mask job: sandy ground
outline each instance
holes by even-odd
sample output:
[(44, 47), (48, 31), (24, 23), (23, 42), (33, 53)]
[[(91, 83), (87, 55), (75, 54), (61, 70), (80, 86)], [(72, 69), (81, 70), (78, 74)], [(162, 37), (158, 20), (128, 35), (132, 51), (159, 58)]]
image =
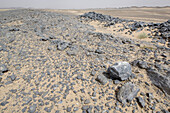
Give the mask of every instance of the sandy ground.
[[(3, 81), (7, 82), (9, 78), (7, 76), (12, 74), (14, 72), (20, 80), (16, 80), (13, 84), (6, 85), (5, 87), (1, 87), (0, 92), (0, 99), (2, 100), (7, 97), (6, 94), (8, 94), (10, 89), (17, 89), (17, 93), (21, 91), (25, 94), (31, 94), (27, 96), (34, 95), (34, 89), (38, 89), (39, 92), (42, 92), (53, 91), (47, 87), (54, 85), (61, 80), (60, 79), (57, 73), (57, 77), (53, 76), (52, 74), (58, 71), (65, 70), (69, 75), (75, 71), (66, 68), (65, 64), (69, 64), (73, 62), (76, 68), (75, 69), (86, 65), (87, 69), (85, 72), (80, 68), (80, 72), (83, 76), (83, 78), (95, 78), (98, 73), (94, 77), (90, 76), (91, 71), (89, 63), (96, 59), (97, 64), (99, 64), (103, 61), (97, 58), (104, 57), (104, 62), (107, 68), (110, 64), (106, 62), (112, 58), (106, 57), (106, 58), (102, 55), (82, 56), (84, 51), (79, 51), (76, 56), (68, 56), (66, 51), (56, 51), (56, 46), (50, 45), (50, 41), (40, 42), (41, 36), (37, 36), (30, 30), (28, 30), (28, 35), (24, 35), (16, 32), (16, 38), (15, 43), (9, 44), (11, 46), (16, 48), (14, 53), (16, 53), (16, 58), (13, 54), (10, 64), (21, 62), (21, 68), (17, 72), (13, 66), (9, 67), (11, 72), (5, 73), (3, 77)], [(135, 8), (113, 9), (108, 9), (74, 10), (44, 10), (70, 15), (78, 15), (83, 14), (90, 11), (94, 11), (100, 13), (126, 19), (131, 19), (139, 21), (152, 22), (163, 22), (167, 21), (170, 17), (170, 7), (165, 8)], [(63, 109), (65, 109), (72, 106), (80, 108), (82, 107), (82, 102), (80, 101), (80, 97), (84, 97), (86, 99), (90, 99), (91, 103), (88, 105), (101, 105), (105, 103), (109, 102), (110, 106), (115, 106), (116, 100), (107, 101), (105, 97), (109, 96), (109, 93), (116, 95), (114, 90), (109, 90), (107, 94), (96, 102), (92, 102), (92, 100), (88, 93), (89, 92), (93, 92), (92, 88), (97, 87), (97, 96), (94, 98), (99, 98), (99, 92), (107, 89), (107, 84), (106, 86), (102, 86), (98, 84), (94, 84), (90, 85), (88, 81), (76, 80), (76, 84), (73, 89), (78, 92), (76, 94), (71, 91), (70, 92), (65, 100), (58, 100), (51, 112), (53, 113), (57, 110), (61, 110), (61, 113), (65, 113)], [(95, 50), (99, 42), (104, 45), (115, 45), (121, 47), (120, 45), (110, 41), (102, 42), (96, 37), (92, 37), (94, 41), (88, 42), (84, 40), (75, 42), (71, 38), (67, 37), (67, 34), (73, 35), (76, 30), (70, 27), (71, 23), (77, 27), (77, 21), (74, 23), (66, 17), (63, 23), (57, 23), (59, 27), (59, 25), (64, 27), (51, 28), (47, 33), (55, 35), (58, 34), (56, 38), (60, 38), (64, 40), (61, 35), (62, 28), (70, 28), (70, 29), (63, 31), (63, 35), (73, 42), (78, 46), (85, 45), (91, 50)], [(138, 76), (138, 79), (130, 80), (140, 86), (141, 92), (145, 93), (152, 92), (155, 98), (162, 101), (169, 101), (164, 98), (160, 98), (160, 95), (156, 91), (158, 90), (155, 86), (151, 85), (146, 85), (145, 82), (151, 84), (151, 81), (149, 80), (145, 70), (136, 68), (135, 66), (132, 70), (134, 73), (137, 69), (138, 71), (137, 75), (144, 74), (143, 78)], [(137, 36), (141, 33), (135, 33), (130, 36), (124, 32), (117, 33), (117, 30), (121, 28), (121, 26), (118, 28), (119, 25), (108, 28), (104, 28), (100, 23), (96, 22), (92, 22), (88, 24), (96, 28), (95, 32), (105, 33), (109, 34), (118, 35), (121, 37), (125, 37), (133, 39), (138, 42)], [(8, 107), (4, 106), (0, 109), (1, 111), (2, 109), (6, 112), (20, 112), (25, 106), (22, 106), (23, 103), (22, 98), (26, 96), (15, 98), (15, 94), (11, 94)], [(135, 51), (131, 51), (130, 53), (126, 53), (127, 57), (130, 58), (129, 62), (133, 61), (134, 59), (142, 57), (142, 53), (139, 52), (136, 57)], [(10, 27), (14, 25), (18, 26), (27, 25), (22, 21), (19, 20), (3, 24), (3, 26), (8, 26)], [(32, 71), (35, 76), (33, 80), (29, 83), (26, 82), (26, 80), (22, 79), (22, 75), (32, 75)], [(37, 107), (37, 111), (38, 110), (43, 113), (46, 106), (50, 108), (54, 104), (45, 99), (43, 103), (49, 102), (49, 104), (45, 106), (41, 107)], [(51, 75), (46, 76), (42, 81), (38, 83), (39, 75), (50, 70)], [(55, 93), (48, 93), (47, 97), (54, 97), (58, 96), (57, 92), (60, 91), (61, 86), (55, 88)], [(166, 109), (166, 106), (161, 103), (158, 103), (154, 111), (158, 111), (160, 106)], [(118, 85), (112, 84), (114, 83), (109, 83), (108, 86), (112, 86), (116, 89), (124, 83), (124, 81)], [(112, 49), (106, 47), (110, 53), (114, 53), (115, 57), (119, 55), (119, 52), (112, 51)], [(1, 60), (5, 60), (8, 56), (7, 52), (3, 52)], [(127, 112), (131, 112), (133, 108), (131, 107), (124, 107), (123, 110), (124, 112), (126, 108), (129, 108)], [(38, 99), (42, 99), (40, 96), (36, 96), (34, 101), (38, 103)], [(70, 82), (74, 82), (73, 78), (77, 76), (77, 73), (71, 78)], [(136, 51), (140, 50), (143, 48), (135, 46)], [(142, 109), (138, 106), (138, 111), (142, 111), (145, 112), (146, 110)], [(152, 41), (148, 38), (147, 38), (139, 41)], [(39, 63), (42, 59), (46, 60), (44, 64)], [(85, 93), (81, 93), (80, 89), (85, 88)], [(65, 77), (62, 82), (67, 82), (69, 81), (65, 81), (69, 78)], [(149, 57), (154, 57), (153, 53), (149, 53)], [(59, 69), (55, 69), (55, 65), (60, 65)], [(20, 49), (24, 48), (19, 57), (17, 55), (20, 54)], [(26, 106), (28, 111), (30, 105), (31, 107), (32, 101), (31, 104)], [(6, 11), (9, 9), (0, 9), (0, 11)], [(78, 64), (79, 58), (81, 59), (81, 64)], [(116, 62), (118, 60), (114, 58), (112, 62)], [(61, 91), (61, 98), (65, 93)], [(76, 113), (79, 113), (83, 110), (79, 109)], [(78, 37), (83, 37), (84, 35), (79, 34)], [(61, 19), (57, 19), (60, 21), (63, 20), (63, 16)], [(57, 20), (55, 19), (50, 21), (52, 22)], [(78, 97), (78, 101), (74, 98)], [(24, 57), (24, 54), (29, 55)], [(153, 45), (146, 45), (151, 47)], [(66, 86), (62, 89), (65, 90)], [(141, 44), (141, 46), (146, 46), (142, 44)], [(140, 97), (140, 94), (136, 95)], [(147, 31), (144, 29), (145, 33)], [(128, 49), (128, 44), (126, 45)], [(122, 48), (125, 46), (123, 44)], [(24, 42), (28, 42), (24, 44)], [(151, 103), (147, 103), (148, 105)], [(115, 32), (112, 31), (115, 30)]]
[(152, 22), (163, 22), (168, 20), (169, 18), (170, 20), (170, 7), (155, 8), (151, 8), (147, 7), (148, 8), (142, 7), (144, 8), (130, 8), (114, 9), (109, 8), (107, 9), (95, 9), (79, 10), (48, 10), (50, 11), (54, 11), (63, 13), (67, 14), (71, 14), (78, 15), (83, 14), (90, 11), (95, 11), (95, 12), (107, 15), (110, 15), (114, 17), (117, 17), (125, 19), (131, 19), (139, 21)]
[[(140, 8), (130, 7), (132, 8), (127, 8), (115, 9), (111, 8), (105, 9), (85, 9), (77, 10), (79, 9), (59, 10), (45, 9), (43, 10), (49, 11), (56, 12), (64, 14), (79, 15), (86, 13), (90, 11), (95, 11), (95, 12), (107, 15), (110, 15), (114, 17), (117, 17), (125, 19), (132, 19), (137, 21), (152, 22), (163, 22), (168, 20), (169, 18), (170, 20), (170, 7), (144, 7)], [(14, 9), (0, 9), (0, 11), (5, 11), (12, 10)]]

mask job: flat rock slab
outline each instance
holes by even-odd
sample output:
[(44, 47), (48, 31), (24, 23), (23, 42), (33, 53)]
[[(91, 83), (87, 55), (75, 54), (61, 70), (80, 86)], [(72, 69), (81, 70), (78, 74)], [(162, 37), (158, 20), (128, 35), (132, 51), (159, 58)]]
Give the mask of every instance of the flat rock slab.
[(117, 97), (120, 102), (124, 104), (126, 104), (126, 102), (129, 102), (133, 100), (137, 95), (140, 90), (136, 85), (130, 82), (129, 82), (125, 84), (120, 88), (120, 89), (117, 94)]
[(148, 69), (147, 72), (147, 74), (154, 85), (158, 87), (164, 91), (169, 95), (170, 95), (170, 74), (169, 76), (167, 72), (167, 76), (165, 75), (163, 75), (157, 71), (152, 69)]
[(112, 66), (108, 68), (108, 71), (111, 78), (116, 79), (122, 80), (126, 80), (130, 77), (132, 73), (131, 66), (128, 62), (118, 62), (116, 63)]

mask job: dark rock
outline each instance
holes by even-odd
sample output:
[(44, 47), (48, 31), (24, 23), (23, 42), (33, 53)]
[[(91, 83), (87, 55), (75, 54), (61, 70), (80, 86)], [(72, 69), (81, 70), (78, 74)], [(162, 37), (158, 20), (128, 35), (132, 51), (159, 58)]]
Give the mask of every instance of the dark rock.
[(97, 49), (96, 49), (95, 53), (102, 54), (106, 53), (100, 48), (99, 48)]
[(8, 69), (6, 65), (5, 64), (1, 64), (3, 65), (0, 65), (0, 72), (4, 73), (8, 71)]
[(23, 113), (26, 111), (27, 107), (24, 107), (22, 110)]
[(117, 80), (114, 80), (114, 84), (118, 84), (122, 81)]
[(77, 51), (67, 51), (67, 55), (72, 56), (76, 56), (77, 55)]
[(71, 112), (72, 108), (73, 107), (67, 107), (67, 112)]
[(95, 76), (96, 75), (96, 71), (93, 70), (91, 73), (92, 76)]
[(32, 98), (30, 97), (24, 97), (22, 101), (24, 101), (23, 105), (25, 105), (29, 104), (32, 100)]
[(57, 49), (62, 51), (66, 49), (69, 45), (69, 43), (64, 41), (62, 41), (57, 44)]
[(147, 62), (143, 61), (139, 61), (138, 64), (139, 67), (143, 69), (147, 69), (148, 67)]
[(45, 111), (50, 113), (51, 112), (51, 108), (49, 107), (45, 107), (44, 109)]
[(78, 107), (74, 107), (73, 111), (78, 111), (80, 109)]
[(142, 97), (137, 97), (137, 101), (142, 108), (146, 107), (145, 106), (145, 102)]
[(154, 85), (160, 88), (160, 89), (164, 91), (169, 95), (170, 95), (170, 76), (166, 75), (168, 76), (164, 75), (163, 75), (157, 71), (153, 69), (148, 69), (147, 72), (147, 74)]
[(60, 111), (58, 110), (54, 113), (60, 113)]
[(89, 107), (89, 105), (83, 105), (82, 108), (82, 110), (87, 110)]
[(170, 112), (164, 109), (160, 111), (164, 112), (162, 113), (170, 113)]
[(89, 104), (90, 102), (89, 98), (88, 100), (87, 98), (84, 102), (84, 104)]
[(29, 108), (28, 112), (31, 113), (35, 113), (37, 105), (35, 103), (33, 106), (32, 104)]
[(108, 68), (108, 72), (111, 78), (114, 79), (124, 80), (128, 79), (131, 75), (132, 74), (131, 65), (127, 62), (118, 62), (116, 63), (112, 66)]
[(8, 81), (4, 84), (7, 85), (14, 83), (10, 80), (11, 81)]
[(126, 102), (129, 102), (133, 100), (133, 98), (135, 98), (140, 90), (137, 86), (136, 88), (136, 85), (130, 82), (129, 82), (125, 84), (120, 88), (120, 89), (117, 94), (117, 96), (118, 100), (124, 104), (126, 104)]
[(9, 31), (19, 31), (21, 29), (16, 28), (13, 28), (9, 29)]
[(132, 66), (137, 66), (143, 69), (147, 69), (148, 67), (147, 62), (138, 60), (133, 60), (135, 61), (131, 62)]
[(1, 101), (0, 106), (4, 106), (10, 102), (5, 101), (3, 102), (2, 103)]
[(46, 37), (43, 37), (39, 40), (42, 41), (48, 41), (50, 39)]
[(107, 83), (107, 78), (103, 75), (101, 74), (97, 76), (96, 80), (100, 82), (103, 86), (104, 85)]
[(12, 82), (13, 81), (16, 79), (16, 75), (14, 74), (13, 73), (10, 77)]
[(18, 92), (17, 91), (17, 89), (8, 90), (11, 92), (14, 93)]

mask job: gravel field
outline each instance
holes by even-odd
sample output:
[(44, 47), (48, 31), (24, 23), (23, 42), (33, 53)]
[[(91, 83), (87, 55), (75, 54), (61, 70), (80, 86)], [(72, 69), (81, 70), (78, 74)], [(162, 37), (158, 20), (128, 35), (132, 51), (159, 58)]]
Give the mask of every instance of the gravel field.
[(86, 12), (79, 12), (63, 10), (63, 11), (31, 9), (20, 9), (16, 10), (6, 10), (0, 12), (0, 113), (44, 113), (48, 112), (53, 113), (136, 113), (170, 113), (170, 19), (169, 11), (164, 19), (158, 18), (153, 22), (129, 18), (105, 14), (100, 14), (99, 10)]

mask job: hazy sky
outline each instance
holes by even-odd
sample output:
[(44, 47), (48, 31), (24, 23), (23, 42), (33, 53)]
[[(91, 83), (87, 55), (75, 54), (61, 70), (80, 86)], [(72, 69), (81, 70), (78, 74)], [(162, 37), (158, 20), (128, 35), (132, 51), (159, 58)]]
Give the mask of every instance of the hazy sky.
[(122, 7), (139, 6), (170, 6), (170, 0), (0, 0), (0, 8), (15, 7), (19, 7), (30, 8), (28, 7), (37, 8), (44, 8), (61, 9), (75, 9), (92, 8), (115, 8)]

